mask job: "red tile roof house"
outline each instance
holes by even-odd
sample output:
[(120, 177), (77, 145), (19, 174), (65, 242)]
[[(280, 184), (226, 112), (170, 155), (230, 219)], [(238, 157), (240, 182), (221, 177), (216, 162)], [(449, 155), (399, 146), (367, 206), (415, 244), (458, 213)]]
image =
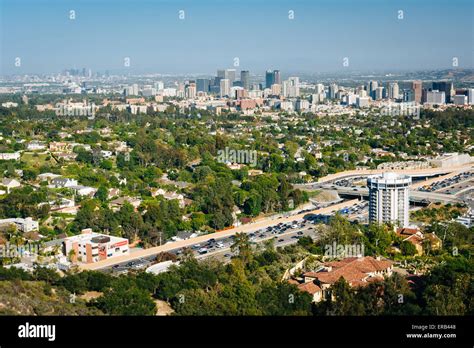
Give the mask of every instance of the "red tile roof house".
[[(378, 281), (383, 280), (384, 276), (391, 276), (393, 265), (392, 261), (376, 259), (372, 257), (353, 257), (337, 261), (325, 262), (321, 270), (316, 272), (308, 272), (304, 273), (304, 282), (298, 285), (299, 290), (307, 292), (313, 296), (313, 301), (318, 302), (325, 298), (327, 292), (333, 284), (342, 277), (346, 280), (351, 287), (360, 287), (365, 286), (374, 281)], [(293, 279), (290, 283), (296, 283)]]

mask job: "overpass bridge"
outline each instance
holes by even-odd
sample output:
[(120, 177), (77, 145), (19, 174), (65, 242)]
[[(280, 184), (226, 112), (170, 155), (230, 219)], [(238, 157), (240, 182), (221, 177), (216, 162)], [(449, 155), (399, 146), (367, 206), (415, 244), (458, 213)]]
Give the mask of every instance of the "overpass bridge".
[(392, 170), (386, 169), (362, 170), (350, 170), (328, 175), (318, 179), (317, 183), (322, 184), (326, 183), (330, 183), (337, 180), (346, 179), (354, 177), (365, 177), (370, 175), (381, 174), (385, 172), (393, 172), (399, 174), (403, 174), (408, 175), (412, 177), (425, 177), (449, 174), (448, 173), (469, 171), (474, 169), (474, 163), (464, 164), (464, 165), (440, 168), (409, 169), (396, 169)]
[[(430, 192), (416, 191), (411, 190), (410, 193), (409, 198), (411, 202), (420, 203), (428, 202), (432, 202), (449, 203), (453, 204), (462, 202), (462, 200), (452, 195), (448, 194), (434, 192)], [(322, 185), (321, 188), (326, 189), (336, 190), (339, 195), (347, 196), (362, 197), (368, 197), (369, 193), (368, 188), (353, 188), (331, 185)]]

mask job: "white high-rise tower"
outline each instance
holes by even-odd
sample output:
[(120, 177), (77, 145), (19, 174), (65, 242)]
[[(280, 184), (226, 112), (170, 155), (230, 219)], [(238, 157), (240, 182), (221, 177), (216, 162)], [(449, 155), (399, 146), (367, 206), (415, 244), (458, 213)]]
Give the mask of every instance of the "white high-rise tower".
[(410, 176), (403, 175), (399, 175), (395, 173), (383, 173), (385, 174), (369, 176), (367, 181), (369, 190), (369, 221), (380, 223), (392, 223), (402, 227), (407, 227), (409, 224), (409, 187), (412, 181)]

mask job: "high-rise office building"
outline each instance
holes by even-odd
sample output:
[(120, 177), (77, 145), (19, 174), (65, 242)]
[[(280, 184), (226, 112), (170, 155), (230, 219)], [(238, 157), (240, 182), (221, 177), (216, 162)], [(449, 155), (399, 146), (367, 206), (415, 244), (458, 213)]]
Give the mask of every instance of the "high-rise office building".
[(339, 89), (337, 84), (333, 83), (329, 85), (328, 94), (328, 98), (330, 99), (334, 99), (336, 98), (336, 94)]
[(274, 75), (272, 70), (267, 70), (265, 76), (265, 88), (271, 88), (271, 86), (275, 83), (274, 80)]
[(375, 99), (375, 91), (378, 87), (378, 82), (376, 81), (369, 81), (367, 89), (368, 95), (373, 99)]
[(315, 92), (316, 94), (320, 94), (324, 93), (325, 89), (323, 84), (316, 84), (315, 88)]
[(468, 98), (468, 102), (470, 105), (474, 105), (474, 88), (470, 88), (467, 90)]
[(282, 92), (283, 96), (292, 98), (297, 97), (299, 97), (300, 93), (299, 86), (299, 77), (289, 77), (288, 81), (283, 81), (282, 88)]
[(220, 79), (218, 80), (222, 79), (225, 79), (226, 77), (226, 70), (220, 69), (218, 70), (217, 71), (217, 77)]
[(427, 104), (441, 105), (445, 104), (446, 97), (444, 91), (432, 90), (427, 90), (429, 91), (424, 90), (423, 93), (423, 102)]
[(194, 82), (187, 85), (186, 84), (185, 91), (185, 97), (189, 99), (194, 99), (196, 96), (197, 90), (196, 85)]
[(236, 69), (226, 69), (225, 74), (225, 78), (229, 80), (230, 81), (230, 85), (234, 84), (233, 83), (236, 79)]
[(227, 79), (230, 81), (230, 85), (232, 85), (236, 78), (236, 70), (234, 69), (221, 69), (217, 70), (217, 77), (215, 80), (215, 84), (218, 85), (219, 85), (219, 81), (223, 79)]
[(220, 82), (220, 91), (219, 93), (221, 97), (228, 96), (230, 95), (230, 80), (228, 79), (221, 79)]
[(250, 84), (249, 71), (247, 70), (242, 70), (240, 79), (242, 84), (243, 85), (241, 86), (247, 90), (251, 89), (250, 88)]
[(158, 91), (162, 91), (164, 88), (164, 83), (162, 81), (158, 81), (154, 83), (154, 88)]
[(414, 101), (417, 103), (421, 103), (422, 101), (422, 81), (417, 80), (412, 82), (413, 100)]
[(374, 91), (374, 100), (379, 100), (383, 99), (384, 93), (384, 87), (377, 87)]
[(451, 102), (451, 97), (455, 94), (454, 91), (453, 82), (445, 81), (440, 81), (438, 82), (433, 82), (432, 84), (432, 88), (433, 90), (437, 90), (445, 93), (445, 102), (447, 103)]
[(390, 82), (388, 88), (388, 98), (393, 99), (398, 99), (399, 97), (399, 87), (397, 82)]
[(464, 105), (468, 104), (468, 97), (465, 95), (455, 95), (452, 97), (452, 101), (454, 105)]
[(273, 73), (273, 82), (274, 80), (273, 84), (280, 84), (282, 83), (281, 78), (281, 74), (279, 70), (274, 70)]
[(196, 80), (196, 87), (198, 92), (209, 92), (210, 82), (210, 80), (208, 79), (200, 78)]
[(409, 187), (412, 181), (410, 176), (403, 175), (399, 175), (395, 173), (384, 173), (381, 175), (368, 176), (367, 185), (369, 189), (369, 221), (379, 223), (390, 223), (398, 225), (400, 227), (407, 227), (409, 224)]

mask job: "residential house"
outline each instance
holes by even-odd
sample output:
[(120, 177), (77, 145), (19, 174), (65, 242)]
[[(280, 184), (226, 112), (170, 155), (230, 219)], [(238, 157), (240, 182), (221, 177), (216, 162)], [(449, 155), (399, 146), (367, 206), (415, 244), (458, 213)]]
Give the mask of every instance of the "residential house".
[(3, 178), (1, 183), (1, 187), (2, 186), (6, 187), (7, 191), (7, 193), (10, 193), (11, 190), (15, 188), (21, 187), (21, 183), (15, 179), (9, 178)]
[(393, 264), (391, 261), (370, 257), (353, 257), (335, 261), (325, 262), (320, 269), (314, 272), (307, 272), (303, 274), (304, 281), (298, 285), (298, 288), (311, 294), (314, 301), (319, 301), (330, 294), (330, 287), (342, 277), (352, 287), (362, 287), (367, 285), (372, 282), (376, 281), (383, 280), (384, 276), (389, 276), (392, 274)]

